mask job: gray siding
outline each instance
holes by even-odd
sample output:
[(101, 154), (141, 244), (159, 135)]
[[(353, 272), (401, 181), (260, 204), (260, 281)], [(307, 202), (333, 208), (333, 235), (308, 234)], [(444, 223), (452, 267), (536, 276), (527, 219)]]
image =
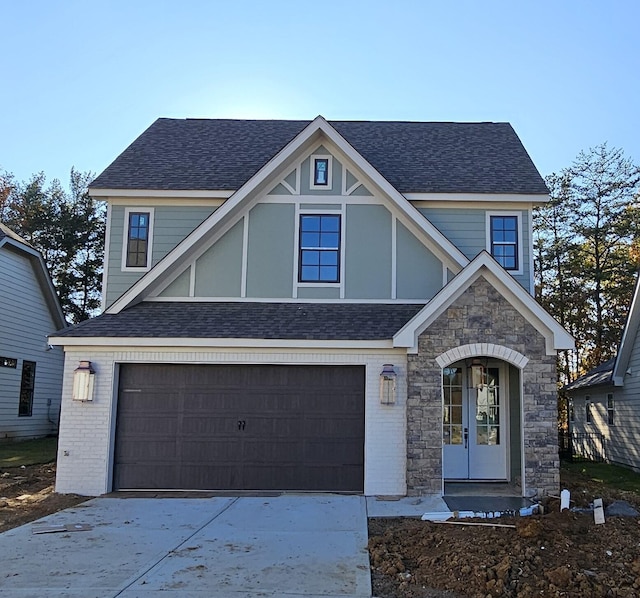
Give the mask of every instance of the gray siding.
[[(154, 212), (152, 260), (152, 266), (159, 261), (202, 222), (215, 211), (214, 207), (185, 206), (181, 207), (165, 206), (156, 206)], [(106, 306), (110, 305), (144, 275), (144, 272), (123, 272), (121, 268), (122, 258), (123, 236), (125, 232), (126, 224), (124, 220), (125, 206), (112, 206), (111, 214), (107, 280), (106, 285)], [(132, 207), (137, 207), (132, 203)]]
[(309, 299), (339, 299), (340, 295), (340, 289), (333, 287), (302, 287), (298, 289), (298, 298)]
[(196, 261), (195, 297), (239, 297), (241, 293), (242, 261), (243, 227), (245, 222), (241, 220)]
[[(473, 209), (447, 208), (417, 208), (421, 213), (461, 251), (468, 259), (472, 259), (482, 251), (486, 249), (486, 212), (497, 212), (501, 210), (493, 209), (489, 210), (482, 208)], [(529, 250), (531, 241), (529, 230), (529, 214), (527, 210), (517, 211), (521, 214), (522, 230), (522, 237), (521, 241), (523, 253), (522, 273), (512, 276), (525, 288), (531, 293), (530, 268), (530, 254)], [(512, 209), (504, 212), (513, 213)]]
[(293, 204), (258, 204), (249, 212), (249, 235), (247, 251), (247, 297), (271, 297), (276, 298), (292, 296), (292, 288), (295, 239), (295, 208)]
[(158, 296), (163, 297), (189, 297), (190, 281), (190, 276), (191, 268), (189, 267), (184, 271), (178, 277), (161, 292)]
[(486, 248), (486, 210), (482, 209), (430, 208), (418, 208), (421, 213), (442, 233), (469, 259), (473, 259), (480, 252)]
[[(51, 316), (29, 259), (6, 248), (0, 248), (0, 356), (19, 359), (17, 369), (0, 367), (0, 442), (7, 439), (44, 436), (56, 431), (61, 396), (64, 355), (60, 347), (47, 350), (46, 336), (57, 329)], [(36, 375), (32, 417), (18, 417), (19, 394), (23, 362), (25, 359), (36, 363)]]
[(396, 289), (397, 297), (401, 299), (430, 299), (442, 288), (443, 276), (443, 269), (442, 262), (430, 251), (404, 226), (398, 221), (396, 233), (397, 244)]
[(376, 205), (347, 205), (346, 215), (345, 280), (345, 297), (361, 299), (385, 299), (391, 297), (392, 266), (392, 253), (391, 214), (385, 207)]

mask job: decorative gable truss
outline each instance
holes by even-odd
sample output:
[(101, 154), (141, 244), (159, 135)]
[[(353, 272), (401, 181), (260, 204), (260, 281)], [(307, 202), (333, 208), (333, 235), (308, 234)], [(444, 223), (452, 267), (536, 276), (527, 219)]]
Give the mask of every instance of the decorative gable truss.
[[(248, 214), (262, 204), (295, 204), (295, 236), (299, 236), (300, 215), (308, 211), (346, 215), (346, 203), (356, 211), (358, 204), (384, 207), (391, 215), (394, 236), (407, 230), (442, 264), (442, 277), (437, 290), (470, 261), (423, 216), (322, 117), (318, 117), (265, 165), (206, 220), (114, 303), (106, 313), (116, 313), (141, 301), (161, 297), (166, 301), (171, 296), (194, 297), (197, 293), (195, 275), (197, 261), (227, 234), (225, 242), (241, 249), (240, 257), (241, 281), (228, 296), (243, 298), (252, 295), (247, 288), (247, 247), (249, 231)], [(284, 260), (295, 259), (293, 271), (297, 273), (299, 256), (294, 247), (283, 246), (279, 249)], [(328, 292), (321, 298), (350, 299), (342, 279), (333, 295)], [(314, 184), (315, 166), (326, 169), (327, 185)], [(294, 294), (289, 290), (288, 298), (295, 300), (304, 296), (298, 292), (305, 284), (293, 280)], [(387, 299), (394, 299), (397, 292), (394, 272)], [(276, 290), (264, 297), (286, 300), (288, 295)], [(362, 238), (359, 242), (373, 246), (370, 238)], [(396, 252), (397, 242), (394, 237), (391, 251)], [(392, 268), (396, 269), (398, 261), (395, 255)]]

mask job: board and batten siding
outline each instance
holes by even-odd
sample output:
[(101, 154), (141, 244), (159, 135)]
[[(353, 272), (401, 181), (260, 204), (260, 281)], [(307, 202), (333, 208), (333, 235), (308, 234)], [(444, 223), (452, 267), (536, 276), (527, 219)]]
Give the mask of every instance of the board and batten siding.
[[(246, 277), (245, 298), (288, 298), (332, 300), (341, 298), (340, 285), (306, 284), (296, 287), (295, 257), (298, 250), (296, 231), (296, 202), (266, 202), (256, 205), (216, 242), (196, 259), (193, 295), (199, 298), (234, 298), (242, 296), (243, 272)], [(393, 217), (388, 208), (381, 204), (351, 203), (343, 197), (344, 203), (320, 204), (302, 203), (306, 214), (311, 210), (321, 213), (342, 213), (343, 241), (341, 248), (344, 268), (340, 272), (345, 298), (355, 300), (430, 300), (443, 286), (443, 263), (408, 229)], [(190, 297), (190, 266), (158, 293), (158, 297)], [(394, 274), (397, 292), (394, 297)], [(245, 255), (246, 267), (242, 268)]]
[[(47, 336), (57, 329), (44, 298), (30, 259), (22, 254), (4, 247), (0, 251), (0, 356), (18, 359), (17, 368), (0, 367), (0, 441), (45, 436), (56, 431), (58, 419), (62, 381), (62, 372), (64, 357), (61, 347), (48, 348)], [(36, 372), (32, 416), (18, 416), (18, 410), (22, 370), (24, 360), (36, 362)]]
[[(216, 207), (190, 206), (172, 206), (161, 205), (152, 207), (154, 212), (153, 227), (152, 266), (158, 262), (209, 216), (215, 211)], [(143, 276), (145, 272), (134, 272), (122, 271), (122, 259), (123, 241), (127, 228), (125, 220), (125, 206), (121, 205), (111, 205), (109, 252), (106, 257), (108, 266), (106, 286), (105, 307), (109, 306)], [(137, 207), (133, 199), (130, 207)], [(150, 208), (145, 206), (141, 210)]]
[[(479, 253), (487, 248), (487, 211), (496, 214), (502, 211), (493, 207), (489, 209), (479, 208), (426, 208), (422, 207), (417, 209), (464, 254), (470, 260), (476, 257)], [(507, 214), (519, 213), (521, 220), (522, 270), (522, 274), (516, 274), (512, 277), (519, 282), (527, 291), (532, 292), (531, 284), (530, 255), (532, 241), (530, 235), (530, 214), (528, 210), (502, 210)]]
[[(255, 349), (235, 350), (159, 349), (153, 350), (131, 347), (121, 351), (102, 351), (91, 348), (66, 347), (60, 438), (57, 464), (56, 493), (76, 493), (87, 496), (103, 494), (112, 490), (113, 456), (117, 410), (118, 366), (122, 363), (223, 364), (350, 365), (365, 366), (365, 400), (364, 495), (406, 495), (406, 353), (402, 350), (369, 350)], [(90, 360), (95, 370), (94, 400), (90, 402), (73, 401), (71, 397), (73, 372), (81, 358)], [(398, 373), (397, 388), (397, 404), (387, 406), (380, 403), (380, 373), (385, 363), (392, 363)]]

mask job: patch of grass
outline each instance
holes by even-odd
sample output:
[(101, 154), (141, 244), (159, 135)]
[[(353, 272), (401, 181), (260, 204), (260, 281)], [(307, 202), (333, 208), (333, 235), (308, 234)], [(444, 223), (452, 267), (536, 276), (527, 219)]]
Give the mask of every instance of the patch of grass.
[(49, 437), (40, 439), (12, 442), (0, 443), (0, 468), (15, 467), (49, 463), (56, 459), (57, 445), (57, 438), (53, 437)]
[(634, 492), (640, 494), (640, 474), (632, 470), (622, 466), (604, 463), (580, 462), (563, 462), (561, 468), (571, 474), (583, 477), (592, 482), (615, 489)]

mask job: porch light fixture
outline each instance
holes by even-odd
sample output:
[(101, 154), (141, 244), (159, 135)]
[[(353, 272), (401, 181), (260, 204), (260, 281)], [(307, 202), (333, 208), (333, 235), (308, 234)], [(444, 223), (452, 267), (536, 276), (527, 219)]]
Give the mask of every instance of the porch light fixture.
[(471, 387), (477, 389), (482, 387), (484, 383), (485, 366), (480, 359), (474, 358), (470, 366), (471, 378)]
[(74, 372), (73, 384), (72, 399), (76, 401), (93, 401), (93, 395), (95, 372), (90, 361), (80, 361), (79, 365)]
[(380, 375), (380, 402), (384, 405), (392, 405), (396, 403), (396, 388), (397, 374), (392, 364), (384, 364), (383, 369)]

